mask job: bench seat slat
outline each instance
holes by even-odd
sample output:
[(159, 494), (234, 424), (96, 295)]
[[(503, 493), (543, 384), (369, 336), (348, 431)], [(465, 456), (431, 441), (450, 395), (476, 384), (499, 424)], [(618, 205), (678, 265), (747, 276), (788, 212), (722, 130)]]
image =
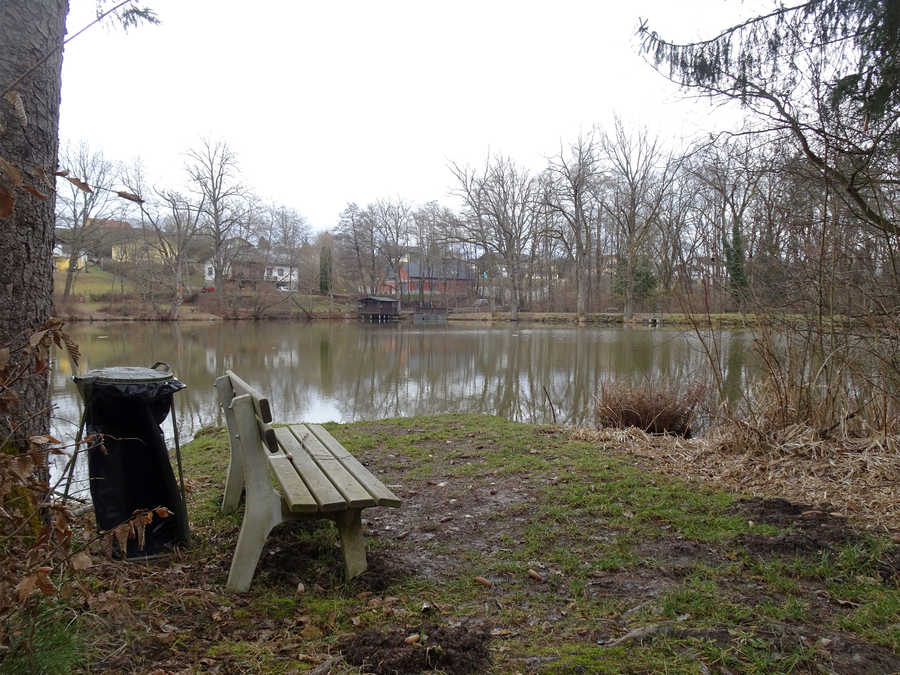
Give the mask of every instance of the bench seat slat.
[(292, 433), (322, 470), (335, 487), (343, 496), (350, 508), (364, 508), (378, 505), (376, 500), (345, 467), (339, 458), (334, 455), (330, 449), (323, 445), (305, 425), (299, 424), (289, 427)]
[(347, 502), (302, 446), (286, 427), (274, 429), (278, 442), (286, 454), (291, 455), (291, 461), (297, 471), (316, 501), (320, 511), (332, 511), (343, 510), (347, 508)]
[(311, 424), (307, 427), (316, 437), (324, 445), (340, 460), (343, 465), (375, 499), (377, 505), (397, 507), (401, 505), (401, 500), (352, 455), (323, 427), (317, 424)]
[(318, 511), (318, 504), (286, 455), (280, 452), (267, 457), (291, 512), (300, 513), (314, 513)]

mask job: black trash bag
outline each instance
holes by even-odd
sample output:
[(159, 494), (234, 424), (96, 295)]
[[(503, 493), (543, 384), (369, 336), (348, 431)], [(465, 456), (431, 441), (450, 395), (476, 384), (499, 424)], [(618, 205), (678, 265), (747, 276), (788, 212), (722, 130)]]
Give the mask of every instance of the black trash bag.
[(145, 544), (142, 550), (136, 540), (130, 538), (125, 556), (129, 558), (154, 555), (169, 550), (176, 544), (186, 544), (188, 539), (187, 513), (171, 466), (161, 426), (171, 409), (173, 394), (186, 386), (168, 372), (136, 367), (118, 367), (94, 370), (74, 378), (85, 402), (85, 428), (88, 434), (96, 435), (96, 439), (88, 449), (90, 488), (98, 529), (107, 531), (130, 519), (136, 510), (166, 506), (174, 515), (167, 518), (154, 517), (145, 530)]

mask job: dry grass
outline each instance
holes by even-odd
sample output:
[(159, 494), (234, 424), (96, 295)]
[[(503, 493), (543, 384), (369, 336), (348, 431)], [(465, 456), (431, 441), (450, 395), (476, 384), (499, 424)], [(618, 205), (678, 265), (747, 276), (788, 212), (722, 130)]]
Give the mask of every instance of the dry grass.
[(667, 435), (652, 435), (635, 428), (623, 429), (575, 429), (571, 433), (574, 438), (602, 443), (610, 450), (636, 458), (649, 469), (681, 478), (699, 480), (742, 493), (757, 496), (781, 496), (794, 501), (816, 505), (829, 504), (831, 509), (852, 518), (865, 527), (900, 537), (900, 434), (874, 436), (869, 438), (847, 437), (823, 440), (816, 429), (798, 423), (769, 434), (764, 443), (747, 443), (748, 437), (759, 436), (758, 432), (739, 422), (725, 422), (713, 428), (702, 438), (688, 439)]
[(619, 429), (634, 427), (649, 433), (661, 434), (666, 433), (689, 437), (698, 411), (707, 396), (707, 389), (704, 385), (695, 383), (685, 388), (680, 388), (664, 383), (649, 383), (636, 387), (629, 383), (615, 382), (602, 383), (595, 410), (595, 417), (598, 427), (611, 427)]

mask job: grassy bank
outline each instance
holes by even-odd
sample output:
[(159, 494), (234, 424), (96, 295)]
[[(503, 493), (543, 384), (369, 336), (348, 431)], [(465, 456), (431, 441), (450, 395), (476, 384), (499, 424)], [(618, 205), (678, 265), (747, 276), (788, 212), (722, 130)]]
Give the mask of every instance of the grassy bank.
[(541, 673), (632, 672), (896, 672), (900, 667), (900, 553), (892, 540), (863, 533), (826, 510), (775, 499), (751, 499), (649, 471), (598, 439), (577, 440), (565, 429), (524, 425), (486, 416), (448, 415), (329, 426), (335, 435), (404, 499), (402, 508), (366, 510), (370, 571), (348, 585), (342, 579), (336, 532), (328, 521), (283, 525), (272, 533), (249, 593), (229, 595), (223, 589), (241, 515), (221, 515), (217, 509), (228, 459), (227, 436), (218, 428), (201, 433), (184, 448), (194, 546), (174, 558), (140, 564), (118, 564), (95, 554), (95, 564), (78, 575), (69, 603), (77, 616), (70, 624), (84, 639), (81, 667), (92, 672), (153, 669), (234, 672), (409, 672), (435, 663), (443, 672)]

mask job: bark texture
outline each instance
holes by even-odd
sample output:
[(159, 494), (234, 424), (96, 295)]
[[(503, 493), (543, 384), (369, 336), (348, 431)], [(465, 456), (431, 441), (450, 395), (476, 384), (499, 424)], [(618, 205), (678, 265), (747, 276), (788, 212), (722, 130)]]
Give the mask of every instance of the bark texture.
[[(10, 186), (9, 175), (3, 178), (15, 196), (14, 212), (10, 217), (0, 220), (0, 345), (19, 346), (50, 317), (52, 305), (52, 252), (54, 240), (55, 195), (37, 176), (34, 168), (41, 167), (51, 175), (56, 170), (57, 162), (62, 53), (68, 0), (1, 0), (0, 9), (0, 91), (5, 90), (49, 54), (48, 58), (12, 88), (20, 96), (28, 121), (21, 118), (9, 96), (0, 100), (1, 131), (0, 136), (0, 156), (22, 171), (23, 181), (48, 196), (42, 201), (21, 187)], [(0, 418), (0, 433), (4, 439), (12, 432), (17, 442), (34, 433), (45, 433), (49, 427), (49, 394), (47, 374), (28, 377), (16, 387), (22, 404), (16, 412)]]

